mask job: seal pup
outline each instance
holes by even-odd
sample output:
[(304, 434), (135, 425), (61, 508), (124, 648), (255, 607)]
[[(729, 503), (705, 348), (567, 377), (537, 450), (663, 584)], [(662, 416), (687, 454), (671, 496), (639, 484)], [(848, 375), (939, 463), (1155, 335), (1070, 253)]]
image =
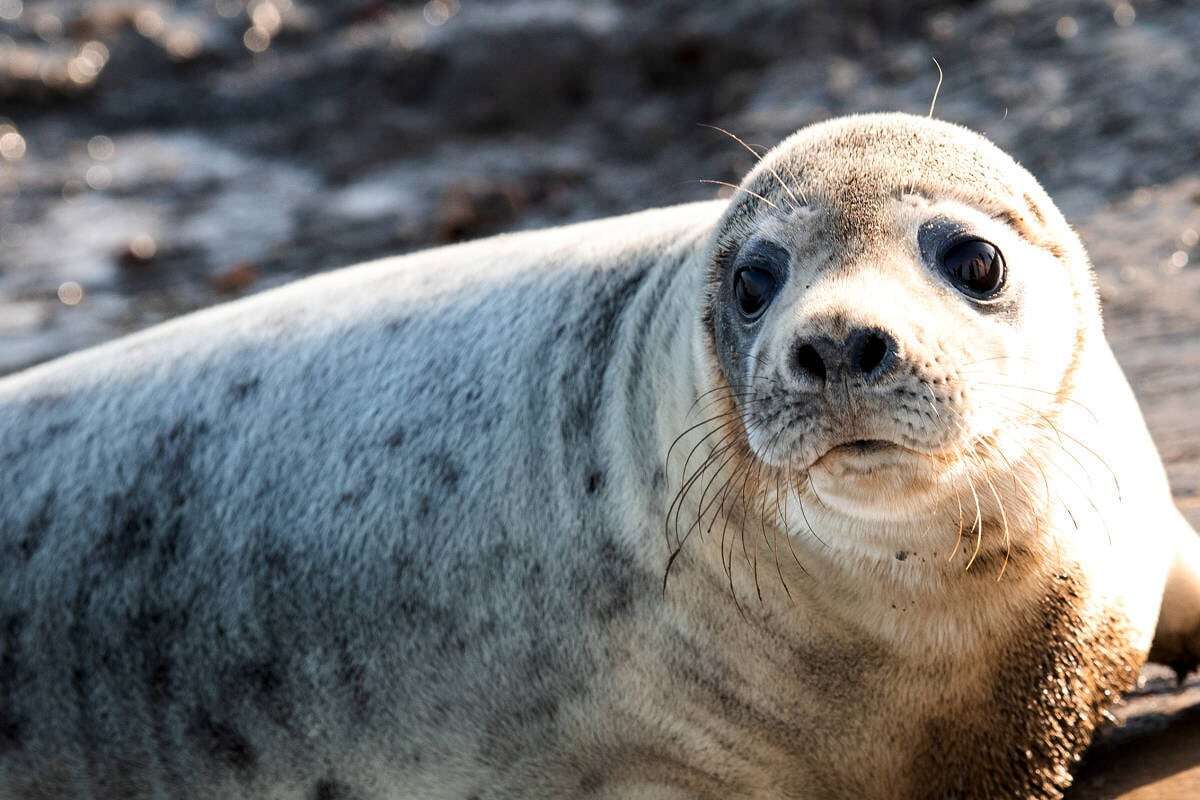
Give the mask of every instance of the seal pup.
[(798, 132), (765, 157), (732, 198), (450, 247), (338, 271), (174, 321), (0, 380), (0, 796), (18, 798), (777, 798), (1058, 797), (1105, 706), (1131, 685), (1148, 650), (1185, 670), (1200, 649), (1197, 539), (1176, 511), (1135, 401), (1105, 341), (1088, 262), (1079, 241), (1033, 178), (984, 139), (958, 126), (900, 114), (835, 119)]

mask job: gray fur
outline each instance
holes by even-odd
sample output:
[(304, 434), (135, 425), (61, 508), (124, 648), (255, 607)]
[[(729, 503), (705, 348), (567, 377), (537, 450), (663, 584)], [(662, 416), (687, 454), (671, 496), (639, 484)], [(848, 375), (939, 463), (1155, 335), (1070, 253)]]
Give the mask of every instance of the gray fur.
[[(721, 259), (757, 235), (791, 247), (797, 276), (912, 269), (899, 262), (862, 268), (860, 256), (880, 243), (913, 159), (876, 163), (894, 135), (934, 151), (918, 188), (966, 203), (987, 169), (1020, 169), (954, 127), (886, 116), (836, 126), (781, 149), (774, 161), (813, 193), (811, 220), (794, 228), (752, 199), (696, 204), (537, 233), (508, 236), (343, 270), (190, 317), (0, 380), (0, 798), (362, 798), (741, 797), (1056, 796), (1101, 707), (1145, 654), (1172, 551), (1157, 539), (1135, 544), (1147, 556), (1116, 579), (1093, 558), (1094, 526), (1070, 539), (1057, 506), (1014, 506), (1010, 581), (996, 584), (1001, 540), (989, 537), (973, 573), (945, 560), (954, 535), (944, 506), (877, 524), (831, 508), (815, 509), (821, 544), (747, 503), (711, 512), (686, 479), (716, 462), (714, 417), (686, 438), (712, 388), (744, 425), (750, 416), (726, 390), (754, 365), (724, 351)], [(1138, 515), (1173, 526), (1154, 451), (1102, 338), (1085, 290), (1069, 320), (1096, 337), (1082, 367), (1129, 432), (1113, 439), (1130, 454), (1129, 501), (1096, 495), (1119, 531)], [(1076, 285), (1086, 283), (1086, 259), (1055, 216)], [(783, 190), (760, 168), (744, 185), (782, 204)], [(802, 157), (836, 160), (843, 145), (851, 152), (823, 184)], [(736, 570), (724, 547), (729, 524), (742, 541)], [(804, 559), (781, 562), (780, 532)], [(663, 459), (679, 434), (689, 461)], [(1185, 591), (1177, 618), (1200, 618)], [(780, 578), (759, 582), (759, 559)], [(826, 422), (847, 410), (828, 399)]]
[[(695, 240), (719, 205), (648, 213), (644, 241), (585, 250), (570, 241), (613, 239), (620, 221), (579, 226), (554, 239), (527, 235), (363, 267), (190, 317), (9, 379), (0, 384), (0, 528), (6, 557), (0, 562), (4, 644), (0, 699), (0, 794), (45, 797), (270, 796), (288, 786), (286, 796), (400, 796), (518, 796), (497, 783), (470, 778), (484, 767), (520, 773), (556, 750), (558, 716), (597, 679), (612, 626), (654, 597), (658, 579), (636, 560), (630, 540), (642, 535), (609, 507), (608, 465), (626, 442), (605, 439), (598, 418), (613, 411), (606, 397), (640, 396), (650, 385), (610, 386), (639, 351), (634, 338), (695, 250)], [(517, 269), (479, 264), (489, 246), (522, 256)], [(645, 452), (643, 475), (654, 472), (653, 453)]]

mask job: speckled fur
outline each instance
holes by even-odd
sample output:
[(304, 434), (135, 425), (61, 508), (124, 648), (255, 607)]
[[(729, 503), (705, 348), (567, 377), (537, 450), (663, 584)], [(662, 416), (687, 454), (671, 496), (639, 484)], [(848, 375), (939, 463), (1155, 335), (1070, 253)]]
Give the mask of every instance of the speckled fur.
[[(0, 798), (142, 798), (734, 798), (1057, 797), (1103, 706), (1128, 686), (1150, 643), (1168, 570), (1174, 570), (1163, 656), (1186, 664), (1200, 607), (1189, 588), (1192, 535), (1172, 508), (1156, 453), (1102, 334), (1083, 249), (1033, 179), (977, 136), (954, 126), (897, 115), (854, 118), (799, 132), (743, 184), (778, 207), (747, 196), (485, 241), (342, 270), (193, 316), (0, 380)], [(808, 533), (738, 501), (713, 505), (684, 486), (697, 464), (717, 465), (714, 479), (751, 464), (748, 496), (785, 514), (791, 501), (774, 495), (819, 430), (833, 431), (847, 409), (772, 394), (771, 424), (811, 425), (778, 456), (753, 436), (753, 409), (724, 389), (756, 376), (732, 341), (720, 293), (730, 253), (762, 234), (782, 239), (793, 254), (793, 275), (768, 338), (745, 340), (773, 370), (790, 334), (808, 324), (847, 325), (853, 314), (920, 308), (926, 324), (909, 328), (903, 381), (887, 400), (848, 386), (863, 425), (892, 416), (916, 444), (949, 444), (966, 429), (1013, 457), (979, 512), (989, 532), (966, 571), (945, 484), (929, 477), (919, 503), (897, 484), (869, 497), (807, 498)], [(999, 434), (1038, 423), (961, 387), (974, 331), (1003, 329), (1019, 344), (1041, 330), (1045, 392), (1023, 399), (1117, 470), (1121, 493), (1093, 463), (1064, 464), (1081, 490), (1051, 467), (1040, 438)], [(1000, 314), (972, 316), (924, 275), (916, 228), (934, 212), (986, 217), (1025, 287)], [(732, 427), (730, 459), (712, 462), (715, 427), (695, 411), (706, 397), (752, 431)], [(930, 384), (944, 417), (923, 415), (915, 399)], [(889, 282), (892, 305), (871, 302), (871, 280)], [(1010, 517), (1007, 547), (995, 536), (1002, 505)], [(795, 210), (777, 174), (806, 195)], [(684, 452), (663, 460), (678, 435)], [(986, 373), (1003, 377), (1015, 358)]]

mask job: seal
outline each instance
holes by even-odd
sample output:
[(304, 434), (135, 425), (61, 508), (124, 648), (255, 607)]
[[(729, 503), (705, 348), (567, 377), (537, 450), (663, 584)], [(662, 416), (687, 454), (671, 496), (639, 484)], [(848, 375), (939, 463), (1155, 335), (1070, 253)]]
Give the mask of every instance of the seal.
[(445, 248), (342, 270), (198, 313), (0, 380), (0, 796), (26, 798), (767, 798), (1059, 797), (1103, 710), (1131, 685), (1147, 653), (1187, 670), (1200, 652), (1200, 543), (1173, 506), (1158, 455), (1106, 341), (1085, 250), (1036, 180), (982, 137), (955, 125), (900, 114), (842, 118), (799, 131), (763, 158), (731, 198)]

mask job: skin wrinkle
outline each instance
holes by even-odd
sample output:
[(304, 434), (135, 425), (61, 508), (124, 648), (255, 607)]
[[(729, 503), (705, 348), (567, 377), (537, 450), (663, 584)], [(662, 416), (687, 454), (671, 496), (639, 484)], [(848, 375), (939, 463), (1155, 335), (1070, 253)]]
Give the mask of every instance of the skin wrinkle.
[[(331, 273), (183, 319), (0, 381), (0, 453), (41, 448), (1, 477), (0, 549), (32, 556), (0, 560), (0, 634), (21, 644), (0, 654), (0, 743), (0, 796), (89, 797), (504, 798), (1058, 796), (1103, 707), (1126, 686), (1150, 643), (1175, 522), (1153, 448), (1100, 332), (1085, 254), (1034, 180), (979, 137), (948, 124), (894, 114), (837, 121), (804, 130), (764, 157), (733, 198), (446, 248)], [(994, 238), (1014, 271), (1008, 312), (986, 314), (958, 295), (920, 248), (923, 223), (944, 217)], [(879, 329), (897, 345), (873, 377), (830, 371), (832, 392), (816, 394), (787, 367), (797, 340), (824, 334), (836, 348), (857, 326)], [(729, 288), (739, 252), (766, 241), (787, 257), (777, 294), (758, 323), (739, 321)], [(823, 447), (839, 438), (893, 438), (927, 454), (928, 472), (866, 468)], [(1125, 499), (1091, 475), (1112, 462)], [(986, 383), (1020, 387), (1008, 399)]]

